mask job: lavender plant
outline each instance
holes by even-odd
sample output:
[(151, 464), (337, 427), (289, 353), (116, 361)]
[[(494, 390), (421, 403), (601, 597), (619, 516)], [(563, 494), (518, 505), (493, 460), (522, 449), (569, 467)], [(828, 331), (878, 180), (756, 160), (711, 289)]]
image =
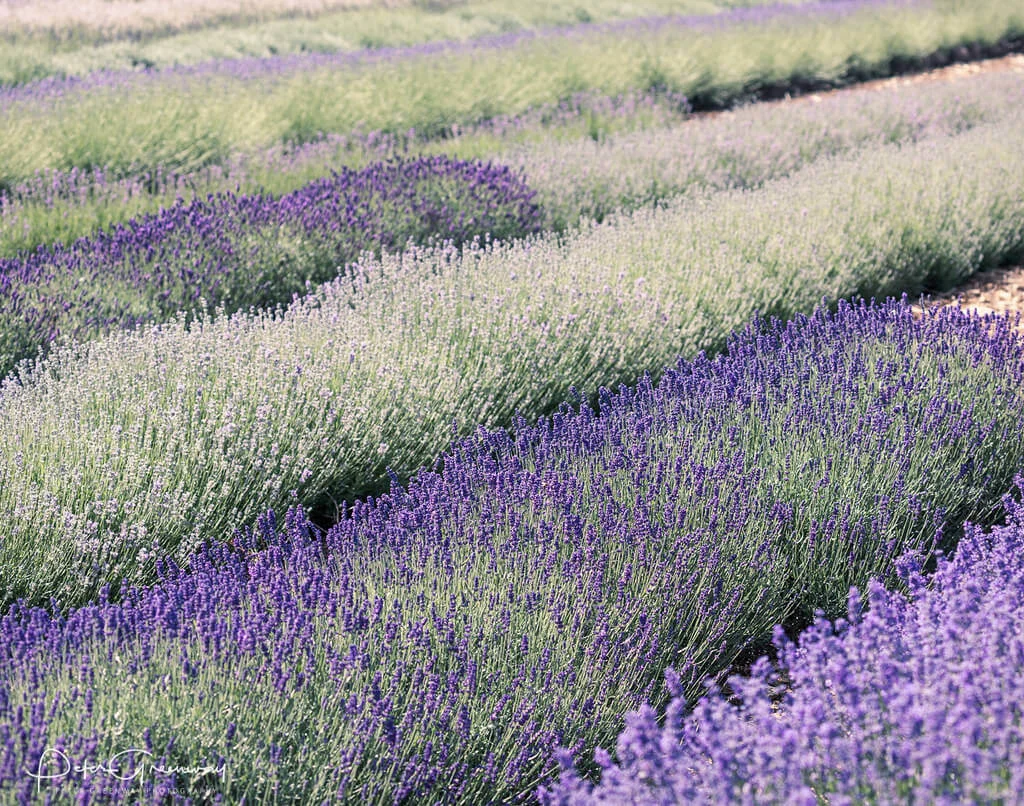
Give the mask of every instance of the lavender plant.
[(540, 219), (530, 191), (508, 168), (436, 157), (376, 163), (356, 171), (346, 169), (280, 197), (225, 194), (187, 203), (181, 200), (169, 208), (75, 242), (68, 247), (41, 248), (21, 259), (0, 260), (0, 375), (7, 375), (19, 360), (35, 357), (60, 336), (84, 340), (118, 328), (131, 328), (145, 322), (164, 321), (204, 303), (229, 311), (282, 304), (343, 272), (345, 266), (367, 251), (398, 250), (412, 240), (445, 239), (457, 244), (487, 234), (498, 239), (536, 232)]
[(676, 673), (665, 675), (669, 687), (677, 696), (668, 707), (663, 725), (650, 705), (630, 714), (616, 744), (616, 762), (606, 750), (595, 753), (601, 777), (596, 786), (576, 774), (571, 753), (559, 753), (563, 773), (555, 785), (538, 793), (543, 804), (633, 803), (642, 804), (922, 802), (941, 803), (1011, 803), (1024, 788), (1024, 722), (1020, 705), (1024, 696), (1024, 644), (1018, 627), (1024, 617), (1024, 506), (1006, 497), (1007, 523), (987, 533), (969, 524), (953, 559), (942, 559), (926, 585), (916, 558), (907, 557), (900, 564), (910, 595), (889, 591), (876, 579), (867, 584), (867, 613), (859, 591), (851, 588), (848, 615), (831, 623), (822, 616), (793, 643), (776, 630), (777, 665), (761, 658), (748, 678), (731, 678), (732, 703), (715, 686), (689, 715)]
[(457, 428), (508, 425), (517, 411), (533, 416), (556, 409), (574, 385), (586, 389), (632, 382), (644, 371), (656, 372), (679, 356), (723, 348), (727, 336), (759, 311), (785, 317), (858, 293), (881, 296), (906, 288), (951, 283), (987, 265), (1020, 256), (1024, 242), (1024, 173), (1017, 126), (1004, 123), (902, 149), (881, 149), (853, 160), (824, 163), (757, 191), (727, 194), (615, 219), (564, 238), (549, 236), (519, 243), (419, 249), (357, 264), (350, 275), (279, 312), (246, 313), (176, 322), (58, 351), (0, 388), (0, 599), (75, 602), (93, 596), (104, 582), (151, 580), (157, 557), (185, 558), (206, 538), (226, 533), (265, 510), (300, 503), (331, 516), (335, 503), (381, 489), (389, 466), (403, 477), (444, 450)]
[[(906, 301), (882, 306), (844, 306), (790, 323), (756, 323), (731, 340), (726, 356), (682, 361), (660, 380), (600, 395), (599, 410), (565, 408), (533, 427), (520, 420), (513, 432), (480, 430), (444, 456), (443, 466), (376, 500), (359, 502), (325, 535), (293, 510), (280, 529), (270, 515), (226, 544), (207, 544), (184, 570), (168, 566), (159, 585), (60, 616), (18, 605), (0, 621), (0, 793), (85, 798), (113, 785), (107, 759), (120, 752), (128, 783), (113, 791), (114, 802), (158, 802), (172, 788), (180, 799), (220, 794), (230, 801), (501, 802), (520, 799), (554, 770), (552, 751), (559, 743), (582, 753), (609, 742), (621, 728), (619, 713), (655, 695), (665, 667), (683, 670), (683, 684), (692, 696), (704, 676), (722, 670), (749, 641), (768, 634), (774, 621), (814, 603), (842, 610), (850, 582), (862, 584), (908, 548), (927, 554), (938, 524), (962, 515), (990, 517), (1024, 455), (1021, 337), (1007, 319), (975, 318), (955, 309), (918, 321)], [(153, 765), (208, 770), (161, 776)], [(897, 467), (879, 462), (879, 456), (900, 456)]]
[(649, 18), (542, 34), (522, 33), (464, 44), (433, 44), (396, 52), (382, 49), (367, 55), (318, 55), (229, 62), (148, 74), (109, 74), (92, 76), (77, 82), (48, 81), (0, 93), (0, 186), (11, 187), (45, 169), (103, 168), (117, 175), (164, 170), (192, 170), (226, 161), (230, 154), (284, 142), (306, 142), (328, 132), (347, 133), (356, 129), (404, 132), (411, 128), (430, 136), (495, 115), (515, 114), (585, 89), (613, 95), (635, 89), (663, 88), (688, 97), (695, 106), (719, 106), (793, 86), (830, 86), (892, 69), (930, 55), (941, 61), (962, 44), (988, 46), (1019, 35), (1023, 25), (1018, 7), (996, 0), (919, 7), (876, 0), (848, 0), (772, 10), (745, 10), (739, 18), (721, 14), (708, 19)]

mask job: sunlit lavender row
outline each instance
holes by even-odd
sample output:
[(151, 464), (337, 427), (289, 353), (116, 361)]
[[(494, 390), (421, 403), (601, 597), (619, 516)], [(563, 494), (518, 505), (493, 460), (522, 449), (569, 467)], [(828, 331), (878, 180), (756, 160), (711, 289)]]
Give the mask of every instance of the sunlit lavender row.
[(496, 159), (524, 172), (544, 211), (546, 227), (560, 229), (586, 218), (600, 219), (619, 210), (630, 210), (688, 193), (696, 194), (735, 188), (752, 188), (795, 172), (820, 159), (891, 144), (909, 144), (968, 130), (981, 124), (1016, 119), (1024, 102), (1024, 75), (1024, 71), (981, 75), (969, 79), (867, 92), (852, 91), (820, 96), (795, 104), (757, 104), (707, 119), (601, 137), (558, 140), (552, 138), (500, 151)]
[[(0, 792), (74, 797), (103, 790), (117, 802), (158, 802), (172, 788), (179, 799), (218, 792), (231, 802), (492, 802), (527, 794), (556, 770), (551, 753), (560, 744), (586, 756), (621, 730), (621, 713), (659, 695), (665, 668), (684, 669), (684, 690), (693, 698), (704, 675), (721, 673), (743, 648), (769, 637), (772, 624), (823, 606), (832, 614), (845, 608), (848, 586), (891, 571), (894, 558), (911, 549), (925, 560), (939, 526), (953, 527), (965, 517), (990, 519), (1024, 459), (1023, 341), (1008, 319), (974, 319), (954, 308), (920, 321), (905, 302), (878, 307), (845, 305), (788, 323), (756, 323), (732, 339), (726, 356), (682, 361), (660, 381), (600, 394), (599, 410), (566, 408), (534, 427), (521, 420), (513, 432), (480, 430), (444, 456), (442, 472), (425, 472), (377, 501), (359, 502), (324, 536), (295, 511), (279, 526), (267, 515), (256, 528), (202, 549), (185, 571), (170, 568), (155, 589), (129, 591), (119, 605), (102, 600), (61, 618), (17, 607), (0, 622)], [(124, 784), (111, 780), (106, 760), (119, 753)], [(157, 774), (153, 765), (193, 769), (173, 777)]]
[(334, 278), (365, 252), (399, 251), (411, 241), (446, 240), (457, 244), (488, 235), (496, 239), (523, 237), (540, 229), (540, 216), (531, 191), (509, 168), (436, 156), (375, 163), (359, 170), (344, 169), (283, 196), (220, 194), (170, 207), (65, 246), (41, 247), (23, 258), (0, 260), (0, 376), (6, 376), (19, 361), (35, 357), (58, 338), (89, 339), (118, 328), (130, 329), (142, 323), (165, 321), (202, 303), (228, 312), (283, 304)]
[(617, 209), (630, 209), (684, 193), (754, 186), (800, 168), (819, 158), (884, 143), (911, 142), (1012, 116), (1024, 101), (1024, 74), (996, 72), (948, 81), (898, 86), (883, 92), (848, 92), (794, 105), (756, 105), (711, 118), (686, 120), (687, 102), (662, 92), (609, 97), (583, 93), (557, 105), (546, 105), (517, 118), (501, 118), (461, 131), (439, 142), (381, 133), (336, 136), (295, 148), (279, 147), (235, 158), (228, 163), (191, 174), (162, 173), (117, 180), (101, 170), (44, 173), (0, 198), (0, 254), (13, 255), (19, 250), (90, 235), (95, 230), (183, 198), (224, 191), (287, 193), (343, 165), (356, 167), (391, 156), (443, 152), (462, 159), (493, 159), (519, 168), (539, 195), (546, 228), (566, 228), (584, 217), (602, 218)]
[(758, 312), (787, 316), (857, 293), (882, 296), (903, 289), (947, 286), (985, 267), (1021, 257), (1024, 250), (1024, 159), (1015, 121), (902, 148), (881, 149), (846, 160), (827, 161), (756, 191), (728, 193), (611, 220), (565, 238), (546, 236), (512, 244), (414, 250), (354, 265), (350, 274), (278, 314), (264, 312), (168, 325), (69, 348), (0, 390), (0, 443), (19, 447), (0, 458), (0, 600), (81, 602), (106, 582), (149, 579), (158, 556), (186, 557), (203, 539), (251, 521), (261, 511), (298, 502), (331, 516), (337, 503), (382, 487), (388, 466), (404, 476), (440, 453), (456, 433), (479, 425), (507, 425), (518, 410), (531, 417), (555, 409), (575, 386), (585, 389), (633, 381), (645, 371), (657, 373), (677, 356), (722, 348), (728, 334)]
[(588, 90), (610, 95), (659, 88), (687, 97), (695, 107), (713, 107), (796, 88), (825, 87), (879, 74), (923, 60), (944, 60), (965, 44), (984, 51), (1024, 31), (1021, 9), (998, 0), (936, 5), (874, 0), (844, 0), (775, 9), (746, 10), (730, 25), (731, 14), (715, 15), (698, 24), (691, 19), (659, 18), (575, 27), (554, 33), (525, 34), (468, 43), (444, 43), (356, 56), (308, 56), (220, 63), (200, 68), (142, 74), (111, 74), (71, 82), (47, 81), (0, 93), (0, 187), (13, 187), (41, 170), (102, 167), (116, 176), (163, 170), (188, 171), (226, 162), (235, 153), (288, 142), (307, 142), (328, 133), (375, 130), (399, 133), (413, 128), (427, 137), (498, 115), (514, 114)]
[[(848, 617), (831, 623), (822, 618), (794, 644), (780, 631), (776, 633), (777, 666), (762, 658), (748, 678), (733, 678), (731, 702), (715, 689), (688, 715), (685, 697), (673, 700), (662, 723), (649, 705), (629, 715), (615, 746), (616, 763), (606, 751), (597, 753), (602, 778), (597, 786), (577, 777), (570, 752), (559, 755), (566, 768), (557, 784), (541, 795), (543, 804), (713, 804), (753, 802), (766, 804), (872, 803), (1012, 803), (1024, 792), (1024, 643), (1019, 626), (1024, 618), (1024, 506), (1007, 496), (1007, 524), (988, 533), (969, 525), (953, 559), (943, 559), (926, 584), (912, 560), (900, 564), (911, 591), (909, 599), (872, 580), (867, 589), (866, 614), (859, 594), (852, 589)], [(668, 674), (669, 688), (679, 694), (679, 676)], [(1016, 497), (1024, 490), (1024, 478), (1017, 477)]]

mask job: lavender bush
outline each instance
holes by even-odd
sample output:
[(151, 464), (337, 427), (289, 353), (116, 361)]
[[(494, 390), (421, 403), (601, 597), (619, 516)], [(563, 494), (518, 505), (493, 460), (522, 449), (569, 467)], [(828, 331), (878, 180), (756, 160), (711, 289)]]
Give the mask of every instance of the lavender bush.
[(801, 5), (798, 11), (748, 11), (731, 25), (727, 14), (706, 20), (659, 18), (583, 27), (543, 35), (524, 34), (473, 43), (429, 45), (398, 52), (382, 50), (363, 56), (314, 55), (226, 63), (147, 74), (101, 74), (76, 82), (45, 81), (0, 94), (0, 186), (12, 187), (45, 169), (103, 168), (117, 175), (164, 170), (192, 170), (226, 161), (231, 154), (285, 142), (306, 142), (328, 132), (347, 133), (359, 128), (400, 133), (413, 128), (428, 137), (499, 114), (516, 114), (586, 89), (613, 95), (633, 89), (667, 89), (691, 99), (695, 106), (719, 106), (791, 86), (829, 86), (891, 70), (930, 54), (940, 60), (965, 43), (986, 47), (1019, 35), (1024, 26), (1019, 9), (1000, 0), (923, 7), (870, 0)]
[[(421, 473), (379, 500), (357, 502), (325, 536), (294, 511), (279, 529), (270, 515), (226, 544), (209, 544), (182, 570), (168, 566), (159, 585), (60, 616), (18, 606), (0, 621), (0, 791), (25, 798), (36, 792), (66, 798), (111, 790), (107, 759), (117, 753), (137, 776), (113, 789), (114, 802), (157, 802), (171, 788), (182, 798), (216, 791), (230, 801), (490, 802), (526, 796), (552, 770), (552, 749), (560, 743), (582, 753), (611, 740), (621, 728), (619, 713), (655, 695), (666, 666), (685, 670), (683, 684), (691, 694), (780, 618), (815, 604), (842, 610), (850, 583), (862, 584), (909, 548), (926, 557), (938, 524), (991, 515), (1024, 455), (1019, 423), (1024, 409), (1024, 342), (1006, 319), (979, 319), (952, 308), (921, 322), (905, 302), (874, 307), (844, 305), (789, 324), (758, 322), (730, 341), (727, 355), (681, 362), (660, 381), (600, 394), (599, 410), (565, 408), (533, 427), (520, 420), (513, 432), (480, 430), (444, 456), (442, 469)], [(152, 764), (209, 770), (160, 776)], [(93, 772), (67, 774), (58, 753)]]
[(536, 232), (540, 217), (530, 191), (509, 168), (437, 157), (376, 163), (359, 170), (346, 169), (280, 197), (224, 194), (173, 206), (63, 247), (41, 248), (21, 259), (0, 260), (0, 375), (6, 375), (19, 360), (33, 357), (59, 337), (86, 339), (119, 328), (172, 318), (177, 312), (196, 308), (202, 302), (229, 311), (281, 304), (334, 277), (366, 251), (398, 250), (412, 240), (445, 239), (457, 244), (487, 234), (498, 239)]
[(853, 160), (826, 162), (756, 191), (726, 194), (608, 221), (566, 237), (535, 237), (519, 243), (416, 249), (355, 265), (351, 274), (282, 311), (203, 317), (69, 347), (0, 387), (0, 444), (12, 446), (0, 456), (0, 599), (81, 601), (106, 582), (147, 580), (161, 555), (182, 560), (209, 536), (224, 534), (265, 510), (301, 503), (330, 517), (336, 503), (382, 488), (389, 465), (403, 477), (437, 455), (466, 427), (508, 425), (517, 411), (532, 417), (556, 409), (574, 384), (584, 389), (633, 382), (644, 371), (656, 372), (679, 356), (723, 348), (726, 336), (759, 311), (785, 317), (855, 293), (884, 296), (900, 289), (949, 284), (984, 267), (1020, 256), (1024, 245), (1024, 176), (1018, 126), (1007, 122), (905, 148), (881, 149)]
[[(1007, 524), (987, 533), (969, 524), (952, 560), (943, 559), (926, 586), (914, 558), (904, 559), (901, 569), (909, 586), (909, 597), (872, 580), (867, 587), (867, 613), (857, 588), (851, 588), (848, 617), (831, 622), (822, 617), (793, 644), (780, 629), (776, 633), (777, 665), (761, 659), (748, 678), (732, 677), (729, 688), (741, 702), (729, 702), (715, 686), (688, 716), (685, 699), (678, 695), (669, 706), (663, 724), (649, 705), (629, 715), (616, 744), (616, 763), (606, 751), (597, 751), (602, 778), (596, 786), (580, 778), (572, 767), (572, 753), (560, 753), (563, 770), (557, 785), (540, 793), (542, 803), (580, 806), (601, 803), (660, 804), (787, 803), (1012, 803), (1024, 789), (1024, 643), (1018, 627), (1024, 616), (1024, 506), (1006, 497)], [(670, 690), (680, 694), (678, 674), (666, 675)], [(1024, 490), (1024, 478), (1017, 476), (1016, 486)]]

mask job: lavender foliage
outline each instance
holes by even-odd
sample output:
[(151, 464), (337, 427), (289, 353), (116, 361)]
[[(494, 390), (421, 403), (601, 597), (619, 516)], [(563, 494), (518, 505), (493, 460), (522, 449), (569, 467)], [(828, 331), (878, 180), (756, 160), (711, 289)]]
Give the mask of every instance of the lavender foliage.
[(0, 376), (8, 374), (18, 361), (34, 357), (60, 337), (82, 340), (145, 323), (166, 321), (180, 311), (206, 305), (231, 311), (282, 304), (343, 272), (345, 266), (367, 252), (397, 251), (412, 241), (449, 240), (456, 244), (487, 235), (496, 238), (521, 236), (538, 230), (540, 217), (532, 192), (510, 168), (436, 156), (376, 162), (358, 170), (344, 169), (278, 198), (262, 194), (241, 195), (222, 193), (187, 202), (180, 200), (169, 208), (127, 222), (65, 246), (40, 247), (25, 256), (0, 260)]
[[(682, 696), (671, 701), (662, 723), (649, 705), (629, 715), (616, 743), (616, 762), (606, 750), (595, 753), (601, 776), (597, 786), (583, 779), (573, 770), (571, 753), (559, 753), (563, 769), (558, 783), (539, 794), (546, 805), (778, 803), (782, 804), (929, 803), (1016, 803), (1024, 789), (1024, 641), (1019, 627), (1024, 617), (1024, 505), (1005, 497), (1007, 523), (988, 532), (969, 524), (953, 558), (940, 560), (937, 571), (927, 580), (921, 576), (919, 558), (907, 557), (898, 565), (910, 594), (891, 591), (874, 579), (867, 586), (866, 600), (852, 587), (847, 616), (833, 622), (821, 617), (794, 642), (776, 630), (777, 666), (761, 658), (748, 678), (731, 678), (732, 703), (715, 686), (688, 716)], [(666, 677), (670, 689), (678, 693), (679, 677), (670, 671)], [(1016, 487), (1024, 491), (1024, 477), (1016, 477)]]
[[(681, 362), (658, 383), (600, 393), (598, 410), (566, 408), (533, 427), (521, 421), (513, 432), (481, 430), (445, 455), (443, 465), (376, 500), (360, 501), (325, 535), (294, 511), (279, 526), (270, 514), (226, 543), (209, 544), (183, 569), (164, 564), (160, 584), (61, 615), (18, 605), (0, 621), (0, 794), (26, 798), (38, 791), (64, 798), (110, 795), (113, 802), (181, 801), (209, 790), (231, 801), (386, 802), (489, 802), (527, 797), (556, 768), (552, 752), (560, 744), (583, 756), (621, 731), (620, 713), (658, 695), (665, 668), (680, 669), (679, 690), (693, 698), (705, 675), (719, 673), (752, 640), (768, 636), (776, 618), (815, 604), (842, 611), (849, 584), (863, 584), (909, 548), (926, 557), (938, 523), (963, 514), (990, 516), (1024, 456), (1018, 424), (1024, 411), (1022, 341), (1006, 319), (978, 319), (953, 308), (920, 321), (906, 302), (881, 306), (845, 305), (788, 323), (757, 323), (732, 340), (727, 355)], [(108, 759), (125, 751), (137, 778), (111, 782)], [(189, 768), (192, 772), (161, 776), (154, 766)], [(901, 456), (897, 466), (882, 466), (879, 456)], [(62, 756), (84, 772), (59, 766)]]

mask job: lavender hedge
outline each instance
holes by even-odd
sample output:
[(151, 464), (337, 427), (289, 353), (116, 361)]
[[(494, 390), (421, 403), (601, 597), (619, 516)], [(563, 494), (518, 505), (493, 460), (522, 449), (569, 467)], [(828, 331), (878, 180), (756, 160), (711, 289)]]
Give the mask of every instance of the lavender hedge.
[(698, 195), (734, 188), (753, 188), (796, 172), (818, 160), (884, 145), (909, 145), (1016, 117), (1024, 102), (1024, 84), (1018, 71), (922, 84), (910, 84), (880, 91), (842, 92), (784, 105), (757, 104), (720, 115), (641, 131), (615, 133), (568, 142), (549, 140), (497, 151), (496, 159), (524, 172), (531, 187), (537, 190), (548, 228), (564, 228), (586, 218), (601, 219), (616, 212), (661, 203), (684, 194)]
[[(559, 753), (563, 771), (557, 784), (539, 794), (547, 806), (619, 803), (637, 804), (820, 803), (1010, 803), (1024, 790), (1024, 642), (1019, 627), (1024, 617), (1024, 506), (1006, 497), (1007, 523), (987, 533), (969, 524), (953, 559), (942, 559), (927, 585), (912, 557), (901, 563), (910, 596), (891, 591), (874, 579), (867, 585), (867, 613), (857, 588), (851, 589), (848, 616), (832, 622), (822, 617), (793, 644), (780, 629), (776, 633), (777, 664), (761, 658), (748, 678), (732, 677), (729, 701), (715, 685), (690, 715), (681, 695), (670, 703), (663, 724), (649, 705), (629, 715), (616, 744), (616, 762), (606, 750), (596, 752), (601, 777), (596, 786), (576, 774), (571, 753)], [(669, 689), (679, 695), (679, 676), (667, 673)], [(1017, 476), (1016, 486), (1024, 491), (1024, 478)]]
[[(612, 97), (583, 91), (555, 103), (538, 105), (522, 115), (497, 117), (469, 127), (455, 127), (440, 140), (419, 137), (414, 130), (397, 134), (377, 131), (327, 135), (310, 143), (282, 145), (233, 154), (227, 161), (191, 173), (159, 168), (155, 172), (120, 176), (100, 168), (40, 171), (0, 196), (0, 256), (9, 256), (58, 241), (67, 242), (138, 215), (171, 205), (179, 197), (190, 199), (218, 192), (265, 193), (282, 196), (343, 166), (357, 168), (388, 159), (438, 155), (467, 160), (480, 159), (492, 161), (515, 145), (550, 139), (575, 142), (588, 136), (601, 137), (617, 131), (662, 127), (688, 118), (686, 99), (661, 92), (632, 92)], [(986, 111), (1006, 108), (970, 93), (973, 103), (980, 103)]]
[(168, 209), (133, 220), (67, 246), (41, 247), (22, 258), (0, 259), (0, 376), (7, 375), (19, 360), (34, 357), (58, 338), (88, 339), (119, 328), (171, 319), (178, 311), (194, 309), (202, 302), (229, 312), (284, 303), (335, 277), (365, 252), (402, 249), (408, 241), (451, 240), (456, 244), (489, 234), (496, 239), (523, 236), (538, 230), (540, 218), (531, 190), (508, 168), (435, 156), (375, 163), (359, 170), (344, 169), (283, 196), (219, 194), (187, 203), (181, 200)]
[[(17, 605), (0, 623), (0, 791), (24, 798), (36, 791), (65, 798), (113, 790), (114, 801), (157, 802), (172, 788), (180, 798), (216, 791), (230, 801), (492, 801), (524, 797), (555, 769), (551, 752), (561, 743), (582, 754), (610, 741), (621, 728), (620, 713), (656, 695), (665, 668), (685, 669), (683, 684), (690, 696), (778, 620), (816, 606), (843, 610), (848, 587), (891, 569), (894, 558), (911, 549), (926, 558), (939, 525), (992, 516), (1024, 456), (1022, 339), (1006, 318), (978, 319), (955, 309), (917, 320), (907, 302), (882, 306), (845, 305), (788, 323), (756, 323), (731, 340), (726, 356), (682, 361), (660, 381), (600, 394), (600, 410), (565, 408), (533, 427), (520, 420), (513, 432), (480, 430), (444, 456), (443, 466), (376, 500), (359, 502), (325, 535), (294, 511), (280, 528), (270, 515), (225, 543), (209, 544), (183, 569), (165, 565), (161, 584), (59, 616)], [(107, 760), (118, 753), (134, 777), (113, 782)], [(174, 777), (160, 775), (153, 766), (193, 768)], [(63, 758), (92, 772), (65, 771)]]
[(0, 442), (13, 448), (0, 456), (0, 600), (82, 602), (105, 583), (151, 579), (157, 557), (185, 558), (204, 540), (251, 521), (262, 511), (300, 502), (327, 519), (343, 501), (382, 489), (389, 466), (403, 477), (439, 454), (465, 428), (508, 425), (517, 411), (531, 417), (552, 411), (568, 397), (570, 388), (631, 383), (644, 371), (657, 373), (677, 356), (723, 348), (726, 336), (759, 311), (785, 317), (855, 293), (882, 297), (902, 289), (941, 286), (1023, 253), (1024, 159), (1012, 120), (910, 147), (873, 150), (853, 160), (824, 163), (753, 192), (725, 194), (642, 212), (562, 237), (534, 237), (523, 242), (412, 250), (356, 265), (352, 274), (279, 311), (203, 317), (69, 347), (0, 386)]

